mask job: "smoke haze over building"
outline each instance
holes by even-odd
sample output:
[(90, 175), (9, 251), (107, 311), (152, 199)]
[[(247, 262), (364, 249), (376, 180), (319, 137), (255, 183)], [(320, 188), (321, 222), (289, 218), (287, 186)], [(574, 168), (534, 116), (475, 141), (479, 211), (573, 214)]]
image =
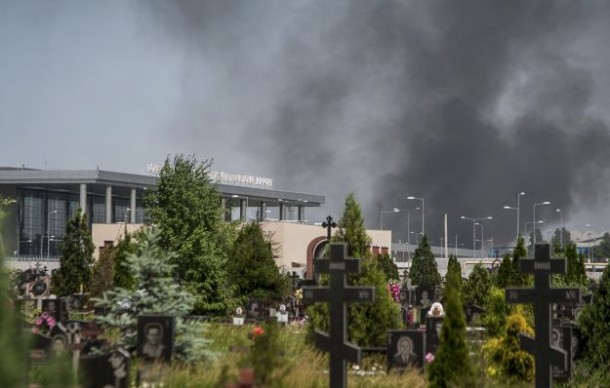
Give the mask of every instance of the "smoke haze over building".
[[(94, 168), (142, 173), (147, 162), (161, 163), (168, 154), (183, 153), (214, 159), (214, 169), (272, 177), (278, 187), (326, 194), (328, 206), (306, 216), (313, 222), (330, 213), (339, 218), (346, 193), (355, 192), (371, 228), (378, 227), (380, 210), (415, 208), (420, 202), (406, 200), (407, 195), (425, 198), (427, 232), (436, 244), (440, 243), (442, 214), (449, 213), (449, 234), (471, 245), (472, 225), (458, 217), (495, 217), (485, 225), (485, 234), (500, 243), (514, 239), (516, 214), (501, 206), (516, 206), (518, 192), (527, 192), (521, 199), (521, 223), (533, 220), (532, 205), (549, 199), (553, 205), (537, 207), (537, 216), (555, 227), (560, 221), (555, 209), (561, 208), (566, 225), (590, 223), (598, 230), (609, 228), (610, 131), (606, 103), (610, 96), (609, 55), (604, 41), (609, 31), (610, 6), (607, 2), (539, 1), (340, 1), (121, 1), (5, 1), (0, 4), (0, 164), (45, 168)], [(395, 239), (406, 237), (406, 220), (403, 214), (384, 214), (383, 225), (394, 229)], [(411, 229), (419, 232), (419, 212), (412, 210)]]

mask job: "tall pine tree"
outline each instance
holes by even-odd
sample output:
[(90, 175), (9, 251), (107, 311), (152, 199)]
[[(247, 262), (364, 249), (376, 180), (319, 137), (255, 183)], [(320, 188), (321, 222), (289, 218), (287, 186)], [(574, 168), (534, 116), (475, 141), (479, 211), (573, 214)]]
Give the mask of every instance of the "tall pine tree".
[[(133, 288), (135, 285), (135, 279), (131, 276), (131, 271), (127, 264), (127, 257), (136, 252), (137, 248), (136, 242), (131, 233), (125, 233), (125, 235), (113, 249), (113, 286), (129, 289)], [(136, 232), (136, 236), (141, 233)]]
[(488, 270), (480, 263), (475, 265), (463, 287), (464, 299), (464, 303), (467, 305), (475, 305), (481, 307), (486, 306), (490, 289), (493, 285), (493, 282)]
[(475, 386), (474, 366), (469, 354), (469, 350), (466, 340), (466, 326), (460, 292), (460, 286), (461, 278), (454, 267), (447, 274), (444, 292), (445, 314), (440, 335), (440, 342), (434, 360), (427, 369), (429, 387), (471, 387)]
[(94, 247), (86, 216), (79, 208), (76, 215), (68, 221), (60, 250), (60, 268), (56, 271), (52, 277), (52, 290), (58, 297), (70, 295), (79, 292), (82, 286), (84, 293), (89, 290), (91, 279)]
[(409, 278), (411, 278), (413, 283), (419, 287), (426, 289), (432, 289), (436, 286), (440, 285), (441, 281), (441, 277), (438, 271), (438, 267), (433, 253), (429, 244), (427, 236), (424, 235), (418, 247), (415, 251), (409, 273)]
[(227, 266), (228, 273), (236, 288), (236, 297), (249, 298), (257, 298), (278, 299), (289, 292), (288, 278), (281, 274), (275, 262), (270, 243), (265, 240), (261, 226), (256, 223), (251, 223), (242, 226), (237, 238), (230, 252), (229, 259)]
[(577, 253), (577, 248), (575, 243), (569, 243), (565, 248), (565, 254), (567, 261), (567, 271), (565, 274), (561, 275), (567, 285), (574, 286), (579, 286), (586, 287), (588, 283), (588, 279), (586, 273), (584, 258)]

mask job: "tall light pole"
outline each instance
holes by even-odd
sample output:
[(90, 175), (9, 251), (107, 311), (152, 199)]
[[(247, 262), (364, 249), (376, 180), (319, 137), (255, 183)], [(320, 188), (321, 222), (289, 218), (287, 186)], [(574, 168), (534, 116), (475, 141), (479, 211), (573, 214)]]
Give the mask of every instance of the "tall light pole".
[(419, 198), (412, 196), (408, 196), (407, 199), (410, 200), (418, 200), (422, 202), (421, 211), (422, 209), (422, 235), (426, 234), (425, 233), (425, 203), (424, 198)]
[(477, 218), (471, 218), (463, 216), (461, 216), (461, 219), (466, 220), (472, 221), (473, 229), (473, 259), (475, 258), (476, 254), (476, 235), (475, 226), (477, 221), (487, 220), (491, 220), (493, 218), (492, 216)]
[(517, 211), (517, 225), (516, 242), (517, 244), (520, 232), (520, 197), (526, 194), (524, 193), (526, 192), (521, 192), (517, 194), (517, 206), (513, 207), (506, 205), (502, 208), (506, 209), (515, 210)]
[(51, 214), (56, 214), (57, 212), (57, 210), (53, 210), (48, 212), (47, 227), (47, 262), (49, 261), (50, 255), (50, 243), (51, 239), (50, 232), (50, 224)]
[(556, 212), (558, 212), (560, 216), (560, 248), (563, 249), (563, 227), (562, 212), (560, 208), (556, 209)]
[(393, 210), (381, 210), (380, 212), (379, 225), (380, 231), (383, 227), (382, 218), (383, 213), (397, 213), (401, 211), (401, 209), (395, 208), (391, 209)]
[(476, 225), (479, 225), (481, 228), (481, 260), (484, 256), (484, 241), (485, 243), (484, 236), (484, 227), (482, 223), (478, 223), (477, 221)]
[[(550, 205), (551, 204), (550, 201), (543, 201), (545, 202), (538, 203), (534, 203), (533, 208), (533, 222), (536, 223), (536, 206), (546, 205)], [(534, 225), (534, 233), (533, 244), (535, 247), (536, 243), (536, 230)]]

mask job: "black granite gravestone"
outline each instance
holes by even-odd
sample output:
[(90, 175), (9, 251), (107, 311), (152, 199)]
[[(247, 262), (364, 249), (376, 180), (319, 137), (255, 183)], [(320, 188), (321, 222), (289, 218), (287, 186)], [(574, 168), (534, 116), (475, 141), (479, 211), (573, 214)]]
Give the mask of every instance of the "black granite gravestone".
[(569, 380), (571, 376), (573, 355), (572, 352), (572, 327), (554, 327), (552, 329), (551, 345), (558, 347), (564, 350), (567, 356), (567, 364), (565, 370), (555, 365), (552, 366), (552, 373), (553, 379), (564, 382)]
[(161, 361), (170, 362), (172, 358), (174, 349), (174, 334), (175, 320), (173, 316), (159, 315), (142, 315), (138, 317), (138, 335), (137, 344), (138, 356), (147, 361)]
[(392, 368), (400, 372), (402, 372), (411, 366), (423, 368), (425, 351), (425, 336), (423, 331), (417, 330), (411, 330), (403, 331), (394, 330), (388, 331), (387, 344), (387, 348), (386, 352), (388, 369)]
[(372, 302), (374, 298), (374, 287), (362, 287), (348, 286), (346, 277), (348, 273), (360, 273), (360, 259), (347, 257), (347, 245), (343, 243), (332, 243), (330, 249), (330, 259), (320, 259), (315, 262), (319, 273), (330, 273), (329, 287), (303, 287), (303, 298), (305, 302), (329, 302), (330, 320), (330, 334), (316, 330), (316, 345), (321, 349), (330, 353), (330, 388), (341, 388), (346, 387), (346, 360), (355, 363), (359, 363), (361, 358), (361, 349), (347, 342), (347, 312), (346, 303), (353, 303)]
[(443, 321), (443, 317), (433, 317), (427, 316), (425, 321), (426, 323), (426, 336), (425, 340), (426, 346), (426, 353), (436, 354), (436, 352), (440, 343), (440, 334)]
[(111, 353), (82, 356), (79, 360), (81, 380), (82, 387), (93, 388), (105, 388), (109, 387), (118, 388), (125, 388), (129, 387), (129, 366), (130, 362), (129, 353), (121, 348)]
[(567, 269), (566, 259), (550, 259), (550, 249), (548, 244), (535, 245), (535, 259), (522, 259), (519, 263), (521, 272), (534, 274), (534, 288), (519, 288), (511, 287), (504, 290), (507, 303), (532, 303), (534, 308), (535, 330), (536, 335), (535, 339), (525, 335), (521, 334), (521, 347), (535, 356), (535, 377), (536, 387), (550, 387), (552, 383), (552, 370), (551, 365), (555, 365), (563, 370), (567, 370), (567, 359), (565, 351), (557, 347), (551, 345), (552, 329), (551, 331), (552, 303), (560, 303), (575, 304), (581, 301), (580, 288), (551, 288), (551, 273), (565, 273)]

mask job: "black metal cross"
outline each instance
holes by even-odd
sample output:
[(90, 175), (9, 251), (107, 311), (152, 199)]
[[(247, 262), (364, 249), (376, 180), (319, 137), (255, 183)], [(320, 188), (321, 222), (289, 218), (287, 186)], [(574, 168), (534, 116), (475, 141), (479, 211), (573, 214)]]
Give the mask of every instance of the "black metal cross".
[(330, 259), (317, 259), (316, 265), (320, 273), (330, 273), (329, 287), (314, 286), (308, 287), (303, 287), (303, 300), (308, 303), (317, 302), (328, 302), (330, 313), (330, 334), (316, 329), (316, 345), (322, 350), (330, 353), (330, 388), (346, 388), (347, 375), (346, 370), (346, 360), (355, 363), (359, 363), (361, 358), (361, 349), (347, 341), (347, 308), (346, 303), (373, 302), (375, 291), (373, 287), (362, 287), (348, 286), (346, 280), (346, 273), (361, 273), (361, 259), (347, 257), (347, 243), (333, 243), (330, 247)]
[(327, 229), (327, 241), (329, 241), (330, 243), (331, 237), (331, 229), (336, 227), (336, 223), (333, 220), (332, 216), (330, 215), (329, 214), (326, 218), (326, 221), (322, 223), (322, 227)]
[(532, 303), (534, 308), (535, 330), (535, 338), (520, 334), (521, 346), (525, 351), (533, 354), (535, 358), (535, 387), (550, 387), (552, 383), (552, 364), (565, 370), (567, 366), (566, 352), (562, 349), (551, 345), (552, 303), (580, 303), (581, 296), (579, 288), (551, 288), (551, 273), (565, 273), (567, 269), (566, 259), (550, 259), (550, 248), (548, 244), (535, 245), (535, 259), (520, 260), (519, 264), (521, 272), (534, 274), (534, 288), (525, 288), (509, 287), (504, 291), (507, 303)]

